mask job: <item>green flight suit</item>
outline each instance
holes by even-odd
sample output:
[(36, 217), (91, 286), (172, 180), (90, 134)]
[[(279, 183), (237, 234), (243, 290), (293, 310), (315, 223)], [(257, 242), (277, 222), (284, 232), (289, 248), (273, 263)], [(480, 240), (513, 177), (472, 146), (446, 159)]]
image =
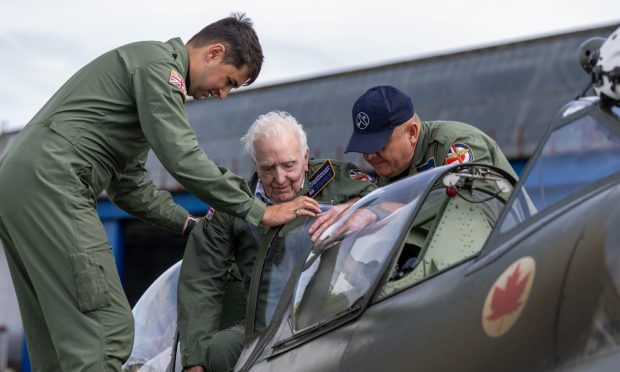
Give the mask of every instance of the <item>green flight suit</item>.
[(406, 172), (396, 177), (377, 177), (377, 185), (384, 186), (400, 179), (435, 167), (458, 162), (472, 162), (493, 165), (507, 172), (516, 179), (516, 174), (506, 158), (494, 140), (478, 129), (470, 125), (454, 121), (430, 121), (422, 123), (411, 166)]
[(177, 38), (166, 42), (140, 42), (124, 46), (104, 54), (85, 66), (66, 82), (16, 137), (0, 163), (0, 233), (17, 295), (32, 365), (34, 371), (118, 371), (131, 352), (133, 340), (133, 321), (130, 307), (122, 289), (106, 234), (96, 212), (96, 198), (104, 189), (114, 204), (137, 217), (173, 232), (181, 233), (188, 212), (174, 203), (169, 192), (159, 191), (147, 177), (145, 166), (148, 150), (152, 149), (166, 169), (190, 192), (214, 207), (242, 218), (254, 225), (259, 224), (266, 205), (252, 196), (248, 185), (243, 179), (217, 167), (199, 147), (183, 106), (186, 96), (184, 80), (188, 72), (188, 53), (181, 40)]
[[(234, 259), (239, 268), (245, 293), (249, 290), (253, 267), (261, 238), (268, 232), (266, 228), (255, 228), (242, 220), (218, 211), (210, 222), (205, 220), (191, 232), (185, 251), (179, 279), (178, 296), (178, 326), (181, 344), (182, 362), (184, 366), (203, 365), (211, 372), (223, 371), (233, 367), (242, 349), (242, 341), (243, 327), (236, 326), (219, 332), (223, 308), (223, 301), (226, 282), (226, 274)], [(338, 161), (331, 161), (336, 175), (314, 198), (320, 202), (338, 204), (342, 203), (352, 198), (364, 196), (377, 188), (372, 182), (362, 181), (364, 173), (352, 164)], [(299, 195), (307, 194), (311, 177), (326, 160), (311, 160), (302, 190)], [(257, 180), (256, 174), (251, 183), (255, 188)]]

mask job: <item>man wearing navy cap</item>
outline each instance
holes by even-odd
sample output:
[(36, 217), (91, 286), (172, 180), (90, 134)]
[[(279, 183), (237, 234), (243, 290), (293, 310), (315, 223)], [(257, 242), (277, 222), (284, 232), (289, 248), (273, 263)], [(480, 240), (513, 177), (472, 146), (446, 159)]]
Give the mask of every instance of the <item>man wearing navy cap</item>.
[[(517, 179), (516, 174), (494, 140), (475, 127), (464, 123), (453, 121), (436, 121), (422, 122), (415, 112), (411, 98), (400, 90), (392, 86), (376, 86), (368, 90), (355, 102), (352, 110), (353, 132), (345, 152), (359, 152), (373, 168), (376, 175), (376, 184), (381, 187), (405, 177), (442, 165), (471, 162), (493, 165), (507, 172)], [(338, 215), (347, 205), (335, 207), (318, 215), (316, 221), (309, 229), (312, 241), (319, 239), (324, 231), (335, 221)], [(357, 219), (349, 219), (349, 224), (341, 230), (356, 230), (380, 218), (384, 211), (376, 209), (359, 209)]]
[(363, 153), (363, 157), (373, 168), (377, 175), (377, 185), (383, 186), (407, 176), (439, 166), (456, 163), (476, 162), (497, 166), (516, 178), (516, 174), (494, 140), (475, 127), (457, 121), (436, 121), (422, 122), (415, 112), (411, 98), (399, 89), (387, 85), (370, 88), (355, 102), (352, 110), (353, 132), (345, 152), (356, 152)]

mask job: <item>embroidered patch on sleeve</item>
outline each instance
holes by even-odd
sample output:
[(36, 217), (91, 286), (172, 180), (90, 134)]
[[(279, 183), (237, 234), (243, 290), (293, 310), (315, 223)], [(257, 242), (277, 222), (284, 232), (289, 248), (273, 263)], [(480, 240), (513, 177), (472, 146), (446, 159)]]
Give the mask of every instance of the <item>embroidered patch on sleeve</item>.
[(370, 175), (363, 171), (358, 169), (351, 169), (349, 173), (351, 179), (362, 181), (370, 182), (374, 182), (374, 180)]
[(169, 81), (168, 82), (179, 89), (182, 94), (184, 102), (187, 98), (187, 91), (185, 82), (183, 78), (180, 73), (176, 70), (172, 68), (170, 75)]
[(460, 143), (456, 143), (451, 145), (448, 153), (445, 160), (445, 164), (447, 165), (455, 163), (460, 163), (460, 164), (469, 162), (474, 160), (474, 156), (473, 152), (470, 147), (464, 144)]
[(205, 218), (207, 221), (211, 221), (213, 219), (215, 212), (214, 208), (210, 208), (205, 216)]

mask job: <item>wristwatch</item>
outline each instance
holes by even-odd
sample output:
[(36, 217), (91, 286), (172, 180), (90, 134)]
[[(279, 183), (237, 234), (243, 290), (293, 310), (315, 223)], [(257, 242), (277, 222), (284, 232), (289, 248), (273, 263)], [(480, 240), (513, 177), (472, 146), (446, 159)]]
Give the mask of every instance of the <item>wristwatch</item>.
[(184, 233), (183, 235), (187, 237), (191, 232), (193, 228), (197, 225), (198, 221), (199, 220), (195, 217), (190, 215), (189, 217), (188, 215), (188, 220), (187, 225), (184, 231)]

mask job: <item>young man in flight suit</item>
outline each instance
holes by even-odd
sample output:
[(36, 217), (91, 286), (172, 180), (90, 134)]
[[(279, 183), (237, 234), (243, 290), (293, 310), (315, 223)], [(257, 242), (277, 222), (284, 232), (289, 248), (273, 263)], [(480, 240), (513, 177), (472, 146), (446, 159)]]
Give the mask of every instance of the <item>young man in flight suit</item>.
[[(238, 326), (218, 332), (221, 321), (226, 273), (230, 267), (234, 256), (240, 270), (244, 289), (247, 295), (260, 240), (267, 230), (252, 226), (242, 219), (217, 211), (210, 220), (206, 217), (191, 234), (185, 251), (179, 279), (178, 296), (178, 326), (181, 344), (182, 362), (187, 371), (227, 371), (235, 365), (243, 345), (243, 327)], [(257, 196), (268, 204), (276, 204), (289, 201), (300, 195), (306, 195), (324, 203), (339, 204), (364, 196), (376, 188), (367, 175), (352, 164), (339, 161), (310, 159), (305, 133), (295, 119), (287, 113), (276, 111), (260, 116), (254, 123), (243, 138), (246, 148), (255, 161), (257, 172), (250, 183)]]
[(199, 147), (183, 106), (188, 94), (197, 99), (210, 96), (225, 98), (231, 89), (250, 84), (257, 78), (263, 62), (262, 50), (250, 20), (243, 15), (234, 15), (207, 26), (184, 45), (178, 37), (166, 42), (138, 42), (107, 52), (84, 67), (65, 83), (16, 137), (0, 164), (0, 234), (16, 291), (33, 371), (118, 371), (131, 352), (134, 328), (131, 310), (121, 286), (109, 243), (96, 211), (96, 197), (104, 190), (116, 205), (137, 217), (165, 229), (178, 233), (187, 232), (195, 222), (184, 209), (174, 203), (169, 193), (159, 191), (147, 177), (145, 166), (148, 150), (152, 149), (167, 171), (190, 192), (209, 204), (253, 224), (277, 225), (295, 218), (294, 209), (307, 216), (320, 211), (316, 202), (304, 197), (285, 205), (269, 207), (254, 197), (243, 179), (215, 165)]

